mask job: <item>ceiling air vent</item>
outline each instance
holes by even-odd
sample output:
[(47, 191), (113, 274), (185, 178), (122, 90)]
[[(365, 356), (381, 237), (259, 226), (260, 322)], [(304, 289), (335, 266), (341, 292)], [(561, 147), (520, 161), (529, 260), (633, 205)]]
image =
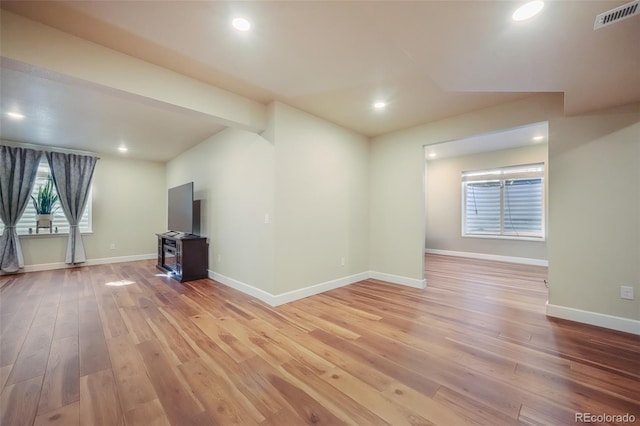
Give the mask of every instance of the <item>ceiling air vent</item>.
[(594, 30), (596, 30), (620, 21), (636, 15), (640, 14), (640, 0), (636, 0), (608, 11), (597, 15), (594, 24)]

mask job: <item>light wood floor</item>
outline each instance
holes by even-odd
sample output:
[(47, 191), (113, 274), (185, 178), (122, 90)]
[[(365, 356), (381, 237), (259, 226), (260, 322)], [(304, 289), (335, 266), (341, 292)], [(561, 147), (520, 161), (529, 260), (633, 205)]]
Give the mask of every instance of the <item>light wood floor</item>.
[(212, 425), (387, 424), (488, 425), (537, 424), (551, 425), (574, 424), (574, 413), (615, 414), (633, 413), (640, 422), (640, 341), (636, 336), (545, 318), (545, 268), (436, 256), (427, 257), (429, 289), (419, 290), (370, 280), (275, 308), (207, 279), (182, 285), (159, 275), (151, 261), (98, 266), (1, 277), (1, 350), (0, 357), (1, 419), (2, 426), (41, 424), (78, 425)]

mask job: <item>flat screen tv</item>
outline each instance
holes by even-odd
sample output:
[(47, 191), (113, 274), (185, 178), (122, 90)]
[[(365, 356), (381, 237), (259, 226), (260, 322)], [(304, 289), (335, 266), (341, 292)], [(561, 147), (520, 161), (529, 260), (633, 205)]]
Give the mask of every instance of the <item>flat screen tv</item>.
[(190, 234), (194, 234), (194, 212), (193, 181), (179, 186), (168, 189), (168, 230), (175, 233)]

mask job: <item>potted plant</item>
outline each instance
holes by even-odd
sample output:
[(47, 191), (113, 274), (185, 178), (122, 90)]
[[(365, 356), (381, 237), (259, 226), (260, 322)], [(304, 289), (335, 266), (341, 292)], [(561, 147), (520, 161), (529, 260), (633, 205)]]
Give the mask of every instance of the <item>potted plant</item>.
[(54, 190), (54, 184), (51, 176), (48, 176), (46, 184), (39, 186), (38, 192), (35, 198), (32, 194), (31, 198), (36, 212), (36, 233), (38, 232), (38, 228), (47, 228), (51, 229), (53, 215), (59, 207), (55, 205), (58, 201), (58, 196)]

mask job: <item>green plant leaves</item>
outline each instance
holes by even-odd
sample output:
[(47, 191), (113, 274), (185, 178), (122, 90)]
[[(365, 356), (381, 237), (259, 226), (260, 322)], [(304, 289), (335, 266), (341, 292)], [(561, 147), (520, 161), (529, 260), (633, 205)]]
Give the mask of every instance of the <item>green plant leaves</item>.
[(32, 202), (37, 214), (52, 214), (60, 207), (55, 205), (59, 199), (54, 189), (54, 184), (51, 176), (49, 175), (47, 179), (47, 183), (44, 185), (39, 185), (37, 197), (31, 196)]

